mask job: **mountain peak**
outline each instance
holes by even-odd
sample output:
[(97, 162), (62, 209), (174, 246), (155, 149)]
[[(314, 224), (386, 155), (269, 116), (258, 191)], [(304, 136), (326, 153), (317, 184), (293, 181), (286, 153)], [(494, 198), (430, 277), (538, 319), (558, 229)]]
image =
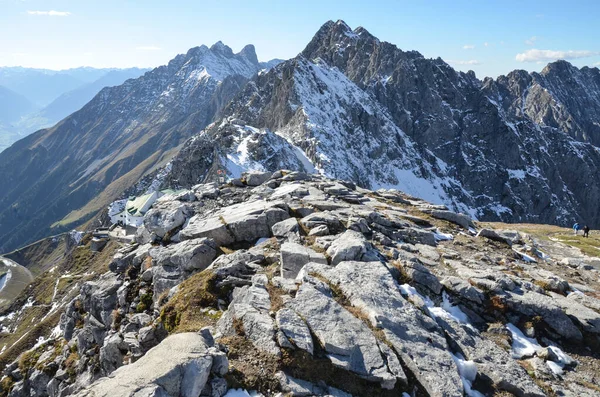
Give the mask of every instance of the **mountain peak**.
[(218, 53), (227, 57), (231, 57), (235, 56), (231, 48), (223, 43), (219, 40), (209, 48), (213, 52)]
[(259, 64), (258, 59), (256, 53), (255, 46), (251, 44), (249, 44), (242, 48), (242, 49), (239, 53), (239, 54), (247, 59), (253, 63), (251, 64)]
[(540, 74), (545, 76), (551, 73), (572, 73), (573, 71), (578, 69), (566, 60), (557, 60), (546, 65)]

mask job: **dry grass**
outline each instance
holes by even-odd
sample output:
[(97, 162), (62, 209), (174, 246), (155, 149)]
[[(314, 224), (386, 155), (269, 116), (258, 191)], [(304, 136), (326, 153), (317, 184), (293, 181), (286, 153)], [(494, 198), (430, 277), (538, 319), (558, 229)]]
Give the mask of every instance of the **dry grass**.
[(236, 335), (222, 338), (218, 341), (227, 346), (228, 350), (229, 367), (229, 371), (225, 376), (229, 387), (234, 388), (240, 388), (248, 390), (256, 390), (266, 395), (271, 395), (280, 390), (279, 382), (275, 377), (276, 372), (280, 370), (281, 366), (280, 359), (277, 357), (257, 349), (245, 337)]
[(205, 309), (217, 310), (219, 298), (227, 296), (228, 290), (219, 290), (216, 286), (216, 276), (211, 270), (206, 270), (192, 276), (179, 285), (179, 290), (167, 303), (161, 310), (160, 319), (168, 333), (174, 333), (196, 331), (200, 330), (203, 326), (215, 325), (217, 320), (220, 318), (220, 313), (215, 315), (209, 314), (209, 310), (202, 310)]

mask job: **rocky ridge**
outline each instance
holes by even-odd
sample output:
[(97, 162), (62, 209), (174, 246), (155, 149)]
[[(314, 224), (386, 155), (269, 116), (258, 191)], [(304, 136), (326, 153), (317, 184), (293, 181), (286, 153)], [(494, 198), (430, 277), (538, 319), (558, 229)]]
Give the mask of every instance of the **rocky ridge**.
[(87, 221), (145, 175), (166, 164), (179, 145), (210, 123), (218, 112), (245, 83), (252, 76), (262, 68), (257, 59), (253, 46), (248, 45), (237, 54), (219, 41), (211, 47), (196, 47), (136, 79), (127, 80), (124, 84), (103, 89), (81, 109), (51, 128), (42, 130), (28, 136), (0, 154), (0, 184), (4, 187), (0, 193), (0, 252), (6, 252), (45, 236), (72, 229), (69, 224)]
[(487, 396), (498, 395), (535, 396), (598, 396), (600, 313), (599, 260), (549, 239), (542, 240), (514, 230), (495, 229), (472, 221), (469, 217), (394, 190), (369, 191), (349, 182), (301, 172), (247, 173), (227, 185), (201, 184), (175, 196), (163, 196), (147, 214), (133, 244), (122, 246), (111, 259), (108, 272), (82, 284), (78, 295), (66, 305), (54, 334), (4, 368), (3, 392), (10, 396), (108, 395), (117, 386), (124, 396), (222, 396), (232, 388), (256, 390), (264, 395), (333, 395)]
[(563, 61), (550, 64), (541, 74), (516, 71), (507, 76), (479, 81), (473, 73), (457, 72), (441, 59), (427, 59), (415, 51), (403, 51), (391, 44), (379, 40), (362, 27), (352, 29), (342, 21), (329, 21), (321, 28), (301, 54), (252, 79), (223, 111), (224, 119), (213, 124), (187, 143), (174, 160), (169, 182), (185, 186), (211, 180), (216, 169), (225, 169), (233, 178), (248, 170), (274, 171), (282, 167), (304, 171), (317, 170), (331, 177), (350, 180), (366, 188), (395, 188), (482, 220), (513, 222), (533, 222), (570, 225), (577, 219), (593, 225), (600, 225), (600, 213), (594, 203), (600, 199), (598, 169), (600, 157), (595, 141), (600, 72), (595, 68), (578, 69)]

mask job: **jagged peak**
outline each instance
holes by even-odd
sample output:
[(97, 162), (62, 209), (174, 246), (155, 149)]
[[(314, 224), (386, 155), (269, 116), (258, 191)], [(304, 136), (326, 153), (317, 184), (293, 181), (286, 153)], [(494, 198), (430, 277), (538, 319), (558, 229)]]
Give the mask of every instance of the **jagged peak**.
[(571, 64), (571, 63), (565, 60), (557, 60), (546, 65), (540, 74), (544, 76), (554, 72), (555, 73), (567, 72), (571, 73), (574, 71), (578, 71), (579, 69)]
[(223, 43), (223, 42), (219, 40), (209, 48), (213, 52), (218, 53), (227, 57), (231, 57), (235, 56), (231, 48)]
[(259, 62), (256, 53), (255, 46), (251, 44), (247, 44), (249, 45), (244, 46), (240, 52), (237, 54), (244, 57), (250, 61), (254, 64), (258, 64)]

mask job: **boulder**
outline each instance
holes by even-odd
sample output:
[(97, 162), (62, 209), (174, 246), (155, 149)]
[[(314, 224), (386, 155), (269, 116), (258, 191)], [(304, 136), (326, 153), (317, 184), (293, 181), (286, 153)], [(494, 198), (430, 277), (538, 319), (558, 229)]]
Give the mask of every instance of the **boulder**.
[(100, 365), (105, 375), (108, 375), (123, 365), (123, 351), (127, 351), (127, 345), (118, 333), (115, 333), (104, 339), (104, 344), (100, 349), (99, 357)]
[(270, 179), (273, 174), (270, 172), (250, 172), (243, 175), (245, 181), (248, 186), (257, 186), (261, 185), (265, 182)]
[(510, 246), (512, 245), (512, 241), (506, 237), (502, 236), (495, 231), (491, 229), (488, 229), (484, 228), (479, 231), (476, 236), (479, 237), (484, 237), (494, 241), (505, 243)]
[(297, 243), (287, 242), (281, 246), (280, 252), (281, 276), (285, 278), (296, 278), (303, 266), (310, 262), (327, 264), (327, 260), (323, 254), (320, 254), (309, 248)]
[(298, 222), (295, 218), (289, 218), (275, 224), (271, 227), (272, 233), (275, 237), (284, 237), (291, 233), (295, 233), (299, 231), (299, 227)]
[(221, 217), (213, 217), (205, 218), (198, 214), (190, 219), (187, 225), (183, 228), (179, 234), (182, 240), (192, 239), (205, 237), (213, 240), (217, 246), (225, 246), (233, 243), (235, 240), (233, 236), (228, 230), (224, 221)]
[(108, 377), (99, 379), (75, 396), (79, 397), (148, 396), (177, 397), (198, 397), (208, 381), (213, 361), (213, 355), (201, 335), (194, 333), (181, 333), (169, 336), (161, 343), (149, 351), (135, 363), (119, 368)]
[(339, 232), (343, 230), (343, 226), (338, 217), (327, 211), (323, 211), (321, 212), (316, 212), (308, 215), (300, 220), (300, 224), (307, 229), (312, 229), (318, 226), (325, 225), (328, 227), (331, 232), (335, 233)]
[(216, 244), (212, 239), (204, 238), (196, 238), (198, 239), (186, 240), (176, 244), (172, 244), (166, 247), (158, 247), (150, 250), (150, 254), (158, 266), (176, 266), (186, 272), (192, 272), (202, 270), (208, 267), (216, 256)]
[(442, 219), (456, 224), (468, 230), (472, 223), (471, 218), (467, 215), (460, 213), (456, 213), (451, 211), (441, 210), (435, 210), (435, 209), (430, 212), (431, 216), (438, 219)]
[(192, 215), (193, 211), (188, 205), (176, 200), (170, 200), (168, 201), (164, 201), (156, 202), (152, 208), (148, 211), (144, 217), (144, 225), (148, 232), (152, 233), (161, 238), (165, 236), (169, 232), (174, 229), (183, 225), (188, 217)]
[(347, 230), (334, 241), (332, 243), (327, 250), (327, 253), (331, 259), (331, 264), (334, 266), (343, 261), (350, 260), (360, 260), (371, 248), (371, 244), (367, 242), (362, 233), (352, 230)]

